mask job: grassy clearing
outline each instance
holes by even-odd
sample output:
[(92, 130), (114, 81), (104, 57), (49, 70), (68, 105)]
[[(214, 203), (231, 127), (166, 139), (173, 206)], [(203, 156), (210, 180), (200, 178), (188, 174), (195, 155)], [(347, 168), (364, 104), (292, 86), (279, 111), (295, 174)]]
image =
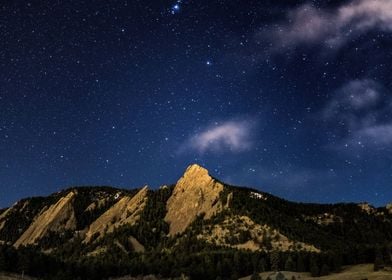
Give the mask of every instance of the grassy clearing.
[[(392, 280), (392, 271), (383, 271), (373, 272), (373, 264), (362, 264), (364, 265), (349, 266), (345, 267), (341, 273), (332, 274), (327, 276), (319, 277), (311, 277), (309, 273), (282, 272), (285, 276), (286, 279), (291, 280), (294, 275), (296, 280), (313, 280), (317, 279), (324, 280), (377, 280)], [(259, 273), (263, 280), (267, 279), (268, 276), (271, 280), (275, 280), (276, 273), (272, 272)], [(248, 280), (252, 277), (248, 276), (240, 279), (242, 280)]]
[(24, 276), (16, 274), (8, 273), (4, 273), (0, 272), (0, 280), (22, 280), (20, 279), (27, 280), (37, 280), (36, 278), (32, 278), (27, 276)]

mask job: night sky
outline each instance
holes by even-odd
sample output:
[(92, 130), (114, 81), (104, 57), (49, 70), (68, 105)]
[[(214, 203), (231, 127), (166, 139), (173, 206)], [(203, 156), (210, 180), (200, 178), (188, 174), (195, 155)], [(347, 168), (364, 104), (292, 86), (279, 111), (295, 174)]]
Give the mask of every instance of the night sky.
[(324, 1), (270, 1), (157, 0), (145, 1), (59, 0), (21, 1), (3, 1), (0, 5), (0, 207), (5, 207), (24, 197), (49, 194), (70, 186), (81, 185), (107, 185), (130, 188), (149, 185), (153, 188), (176, 182), (190, 163), (198, 163), (206, 167), (214, 177), (231, 184), (253, 187), (291, 200), (311, 202), (331, 202), (366, 201), (380, 206), (392, 200), (392, 0)]

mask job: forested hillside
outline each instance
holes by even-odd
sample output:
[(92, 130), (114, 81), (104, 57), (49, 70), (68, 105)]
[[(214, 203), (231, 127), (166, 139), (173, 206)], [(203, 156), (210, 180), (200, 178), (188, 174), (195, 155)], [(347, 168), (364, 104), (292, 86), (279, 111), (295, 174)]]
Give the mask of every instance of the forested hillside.
[(375, 262), (375, 270), (391, 265), (392, 215), (386, 207), (376, 208), (364, 203), (336, 204), (327, 205), (295, 203), (249, 188), (231, 186), (209, 176), (207, 170), (197, 165), (191, 165), (177, 184), (164, 186), (156, 190), (145, 188), (128, 190), (105, 187), (70, 188), (46, 197), (23, 199), (11, 207), (0, 211), (0, 270), (26, 274), (47, 279), (106, 279), (110, 277), (126, 275), (146, 275), (151, 274), (167, 277), (188, 276), (192, 279), (236, 279), (257, 272), (273, 270), (310, 271), (314, 276), (323, 275), (339, 270), (342, 265)]

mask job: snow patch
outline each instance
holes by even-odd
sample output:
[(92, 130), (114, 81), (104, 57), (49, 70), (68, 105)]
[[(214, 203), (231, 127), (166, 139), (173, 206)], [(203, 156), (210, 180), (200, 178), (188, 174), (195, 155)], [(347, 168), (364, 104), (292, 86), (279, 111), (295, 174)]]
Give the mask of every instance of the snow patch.
[(267, 197), (266, 197), (262, 194), (254, 192), (251, 192), (250, 195), (251, 198), (260, 199), (265, 201), (266, 199), (267, 201)]

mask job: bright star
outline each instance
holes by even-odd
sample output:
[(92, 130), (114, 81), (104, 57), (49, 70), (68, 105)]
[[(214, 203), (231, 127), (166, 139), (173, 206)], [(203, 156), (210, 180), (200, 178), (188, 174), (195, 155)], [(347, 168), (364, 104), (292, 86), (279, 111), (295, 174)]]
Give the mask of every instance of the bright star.
[(180, 6), (177, 2), (177, 4), (175, 4), (172, 6), (171, 13), (174, 14), (178, 13), (180, 10)]

